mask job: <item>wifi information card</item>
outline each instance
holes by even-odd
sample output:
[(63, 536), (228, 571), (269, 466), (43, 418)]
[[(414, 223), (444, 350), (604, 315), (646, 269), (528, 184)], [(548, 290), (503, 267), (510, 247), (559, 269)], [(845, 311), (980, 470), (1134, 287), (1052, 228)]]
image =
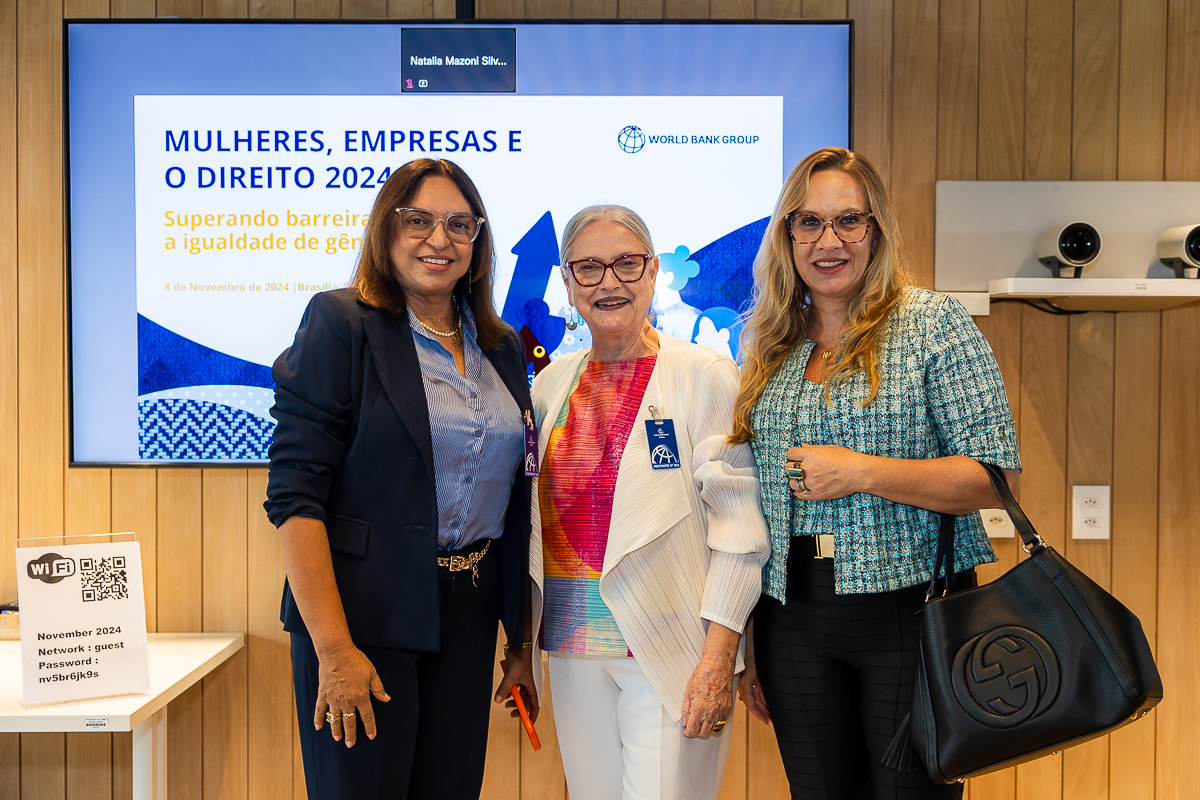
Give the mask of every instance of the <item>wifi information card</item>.
[(33, 706), (115, 695), (149, 692), (150, 684), (144, 599), (139, 544), (126, 542), (16, 548), (21, 627), (24, 706)]

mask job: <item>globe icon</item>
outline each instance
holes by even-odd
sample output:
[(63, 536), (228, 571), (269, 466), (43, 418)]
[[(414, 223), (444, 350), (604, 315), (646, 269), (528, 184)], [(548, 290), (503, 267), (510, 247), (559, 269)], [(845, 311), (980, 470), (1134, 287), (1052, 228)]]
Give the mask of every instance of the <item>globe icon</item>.
[(646, 145), (646, 137), (639, 127), (630, 125), (623, 128), (619, 133), (617, 138), (619, 145), (623, 151), (630, 154), (639, 152)]

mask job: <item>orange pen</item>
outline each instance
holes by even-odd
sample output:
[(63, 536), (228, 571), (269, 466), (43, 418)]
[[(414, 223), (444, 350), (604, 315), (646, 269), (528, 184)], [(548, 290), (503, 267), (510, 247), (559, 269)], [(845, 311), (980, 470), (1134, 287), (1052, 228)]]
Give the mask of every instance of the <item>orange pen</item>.
[[(522, 698), (518, 685), (514, 684), (511, 690), (511, 696), (514, 700), (521, 719), (534, 751), (539, 751), (541, 747), (540, 741)], [(506, 662), (502, 660), (500, 665), (503, 671), (506, 667)]]

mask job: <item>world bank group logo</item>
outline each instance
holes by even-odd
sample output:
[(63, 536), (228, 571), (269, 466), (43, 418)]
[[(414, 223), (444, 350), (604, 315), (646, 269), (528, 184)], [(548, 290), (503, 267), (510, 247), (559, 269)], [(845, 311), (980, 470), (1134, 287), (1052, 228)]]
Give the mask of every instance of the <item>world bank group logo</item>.
[(646, 143), (646, 137), (643, 131), (639, 127), (630, 125), (622, 128), (617, 137), (618, 144), (623, 151), (630, 154), (636, 153), (642, 150)]
[(1061, 680), (1059, 664), (1052, 648), (1042, 637), (1027, 628), (1006, 626), (981, 634), (966, 642), (956, 654), (952, 678), (953, 691), (961, 706), (974, 719), (989, 727), (1003, 729), (1015, 727), (1041, 714), (1052, 705), (1057, 696)]
[(653, 448), (651, 455), (653, 465), (659, 468), (677, 464), (678, 459), (674, 452), (665, 445), (659, 444)]

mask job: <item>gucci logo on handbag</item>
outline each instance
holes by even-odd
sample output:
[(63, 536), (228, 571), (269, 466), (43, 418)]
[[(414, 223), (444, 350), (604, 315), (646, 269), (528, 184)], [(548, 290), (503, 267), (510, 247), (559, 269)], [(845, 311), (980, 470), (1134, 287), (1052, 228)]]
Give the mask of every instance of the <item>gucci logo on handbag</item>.
[(1060, 685), (1060, 667), (1053, 649), (1041, 636), (1023, 627), (1005, 626), (977, 636), (966, 642), (956, 654), (952, 676), (952, 683), (955, 695), (963, 709), (974, 719), (992, 728), (1012, 728), (1044, 712), (1055, 701)]

